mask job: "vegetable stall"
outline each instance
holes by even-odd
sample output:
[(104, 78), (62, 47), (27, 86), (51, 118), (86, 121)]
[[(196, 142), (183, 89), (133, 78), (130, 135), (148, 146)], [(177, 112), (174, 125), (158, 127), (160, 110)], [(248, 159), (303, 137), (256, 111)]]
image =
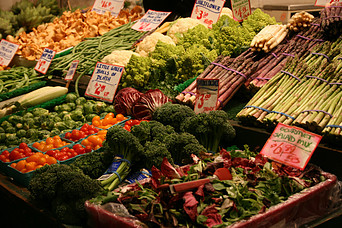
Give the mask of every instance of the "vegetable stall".
[[(24, 223), (28, 226), (79, 227), (249, 227), (257, 224), (261, 227), (282, 226), (315, 226), (341, 222), (342, 202), (340, 161), (342, 157), (341, 138), (341, 52), (341, 3), (332, 3), (323, 8), (318, 17), (306, 12), (295, 13), (285, 26), (260, 9), (255, 9), (240, 22), (230, 13), (222, 13), (210, 27), (207, 22), (188, 17), (162, 23), (149, 31), (133, 29), (148, 13), (139, 5), (129, 7), (130, 1), (126, 1), (121, 10), (115, 14), (108, 11), (101, 14), (91, 9), (64, 9), (55, 1), (34, 1), (23, 0), (13, 5), (10, 11), (0, 11), (0, 32), (4, 42), (18, 45), (10, 64), (5, 64), (0, 72), (0, 194), (6, 212), (2, 213), (3, 225), (18, 227)], [(211, 106), (203, 111), (199, 104), (215, 90), (217, 99), (205, 104)], [(311, 153), (303, 166), (296, 166), (294, 161), (303, 162), (305, 156), (294, 151), (298, 148)], [(273, 147), (273, 153), (287, 156), (286, 160), (268, 156), (267, 146)], [(285, 146), (270, 143), (274, 136), (292, 143)], [(313, 140), (295, 144), (294, 136)], [(278, 126), (291, 129), (289, 134), (277, 132)], [(18, 209), (23, 210), (23, 220), (18, 220)], [(311, 144), (317, 145), (309, 151)]]

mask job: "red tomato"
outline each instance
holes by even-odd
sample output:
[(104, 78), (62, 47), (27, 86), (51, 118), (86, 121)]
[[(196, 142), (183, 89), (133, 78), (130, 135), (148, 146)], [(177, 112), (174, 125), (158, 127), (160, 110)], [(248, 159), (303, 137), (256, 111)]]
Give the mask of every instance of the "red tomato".
[(23, 143), (20, 143), (19, 147), (20, 149), (24, 149), (28, 147), (26, 143), (22, 142)]
[(49, 150), (45, 153), (50, 156), (54, 156), (54, 154), (55, 154), (53, 150)]
[(80, 130), (83, 131), (89, 130), (88, 129), (90, 125), (87, 123), (85, 123), (81, 128)]
[(79, 140), (80, 138), (80, 131), (76, 129), (72, 131), (71, 136), (72, 140), (75, 141)]
[(66, 155), (61, 155), (58, 159), (58, 160), (63, 161), (68, 159), (70, 158)]
[(72, 152), (71, 155), (73, 157), (77, 156), (78, 155), (77, 152)]
[(85, 152), (85, 148), (83, 147), (79, 148), (78, 148), (74, 151), (78, 154), (84, 154)]
[(130, 120), (126, 121), (125, 124), (126, 125), (127, 125), (131, 126), (133, 121), (131, 118)]
[(95, 131), (93, 130), (89, 130), (88, 132), (88, 136), (89, 135), (95, 134)]
[(135, 119), (133, 120), (132, 121), (132, 126), (137, 125), (139, 125), (141, 121), (136, 119)]
[(92, 147), (88, 145), (88, 146), (85, 147), (85, 153), (88, 153), (92, 151)]
[(8, 150), (4, 150), (2, 153), (2, 155), (3, 155), (7, 157), (10, 155), (8, 154), (10, 154)]
[(7, 158), (5, 155), (1, 154), (0, 156), (0, 160), (4, 162), (5, 162), (5, 161)]
[(71, 132), (67, 132), (66, 134), (65, 132), (65, 138), (67, 139), (71, 139)]
[(122, 128), (128, 131), (132, 130), (131, 129), (131, 126), (130, 125), (126, 125)]
[(84, 131), (80, 131), (79, 135), (80, 139), (83, 138), (87, 137), (86, 136), (85, 132)]
[(20, 155), (19, 150), (20, 149), (16, 150), (15, 149), (10, 153), (9, 158), (12, 162), (13, 161), (19, 159), (20, 159)]

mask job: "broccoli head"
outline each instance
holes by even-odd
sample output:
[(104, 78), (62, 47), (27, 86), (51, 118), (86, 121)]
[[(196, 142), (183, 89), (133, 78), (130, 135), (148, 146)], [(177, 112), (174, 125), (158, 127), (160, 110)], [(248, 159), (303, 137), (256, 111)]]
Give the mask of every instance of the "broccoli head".
[(191, 134), (186, 132), (181, 132), (183, 133), (177, 133), (171, 134), (165, 137), (163, 143), (165, 143), (166, 147), (171, 154), (173, 159), (176, 164), (183, 164), (181, 165), (192, 163), (191, 154), (197, 155), (198, 156), (200, 152), (206, 152), (206, 150), (199, 142), (194, 135)]
[(82, 156), (77, 158), (71, 165), (76, 167), (82, 170), (84, 174), (88, 175), (91, 178), (96, 179), (102, 175), (106, 170), (108, 166), (108, 162), (105, 162), (104, 157), (104, 153), (102, 152), (100, 153), (89, 153), (85, 154)]
[(50, 165), (37, 169), (30, 182), (28, 188), (31, 197), (39, 202), (44, 204), (64, 223), (75, 225), (86, 219), (86, 213), (84, 207), (85, 201), (103, 193), (103, 188), (99, 185), (99, 181), (91, 179), (90, 177), (84, 174), (80, 169), (62, 164), (53, 164), (55, 165)]
[(208, 113), (200, 113), (192, 117), (189, 117), (185, 119), (181, 126), (181, 131), (190, 133), (195, 136), (202, 145), (209, 151), (213, 152), (217, 152), (221, 143), (231, 141), (236, 136), (235, 130), (229, 122), (228, 115), (225, 111), (221, 110), (216, 110)]
[(181, 123), (183, 122), (185, 118), (196, 115), (195, 114), (195, 112), (189, 107), (185, 105), (179, 104), (173, 104), (170, 102), (163, 104), (162, 106), (157, 108), (153, 114), (152, 119), (162, 123), (162, 124), (171, 126), (176, 130), (174, 131), (179, 132)]
[(144, 147), (143, 158), (143, 162), (140, 164), (143, 164), (144, 168), (146, 168), (150, 170), (153, 166), (160, 168), (161, 164), (165, 156), (171, 164), (173, 164), (173, 160), (171, 154), (167, 148), (166, 149), (166, 145), (158, 140), (154, 140), (152, 141), (147, 141)]
[(175, 132), (173, 127), (169, 125), (165, 125), (157, 121), (153, 120), (149, 121), (143, 121), (138, 125), (133, 125), (131, 129), (131, 133), (136, 137), (137, 137), (141, 144), (143, 145), (148, 141), (152, 141), (156, 139), (160, 141), (164, 141), (163, 140), (167, 135)]
[(116, 155), (121, 155), (125, 159), (129, 160), (132, 164), (133, 163), (139, 162), (141, 158), (141, 154), (143, 150), (143, 146), (140, 144), (139, 139), (129, 132), (118, 125), (116, 125), (108, 129), (106, 136), (106, 140), (103, 142), (104, 156), (105, 161), (107, 161), (111, 163)]

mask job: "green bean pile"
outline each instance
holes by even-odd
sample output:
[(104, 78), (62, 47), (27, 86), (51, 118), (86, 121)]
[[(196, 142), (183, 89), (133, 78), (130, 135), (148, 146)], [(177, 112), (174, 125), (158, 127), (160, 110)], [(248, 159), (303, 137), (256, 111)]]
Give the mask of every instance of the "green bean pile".
[(15, 90), (20, 89), (26, 86), (29, 86), (39, 81), (46, 76), (39, 75), (33, 68), (29, 68), (21, 66), (17, 67), (14, 67), (10, 69), (0, 71), (0, 94), (11, 92)]
[(81, 77), (95, 68), (97, 61), (101, 61), (105, 56), (110, 54), (114, 50), (129, 50), (132, 46), (144, 33), (131, 29), (134, 22), (131, 22), (111, 30), (103, 35), (99, 37), (89, 38), (75, 46), (72, 51), (72, 52), (64, 56), (62, 56), (53, 60), (49, 69), (50, 72), (59, 71), (63, 72), (68, 70), (72, 61), (75, 60), (79, 60), (80, 61), (76, 71), (80, 74), (75, 83), (75, 89), (78, 94), (78, 83)]

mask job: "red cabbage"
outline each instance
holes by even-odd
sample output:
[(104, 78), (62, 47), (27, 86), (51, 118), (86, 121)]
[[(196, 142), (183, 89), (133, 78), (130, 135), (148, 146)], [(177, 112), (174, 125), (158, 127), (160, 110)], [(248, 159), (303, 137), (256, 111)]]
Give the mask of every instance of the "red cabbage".
[(132, 108), (134, 104), (134, 103), (144, 94), (135, 89), (130, 87), (128, 87), (120, 90), (117, 94), (114, 101), (114, 106), (116, 113), (125, 115), (125, 116), (129, 115), (130, 117), (132, 114)]
[(155, 90), (149, 90), (138, 99), (135, 103), (133, 107), (133, 114), (132, 112), (133, 117), (137, 119), (150, 120), (152, 119), (152, 115), (155, 110), (159, 107), (168, 102), (172, 101), (158, 89), (153, 89)]

